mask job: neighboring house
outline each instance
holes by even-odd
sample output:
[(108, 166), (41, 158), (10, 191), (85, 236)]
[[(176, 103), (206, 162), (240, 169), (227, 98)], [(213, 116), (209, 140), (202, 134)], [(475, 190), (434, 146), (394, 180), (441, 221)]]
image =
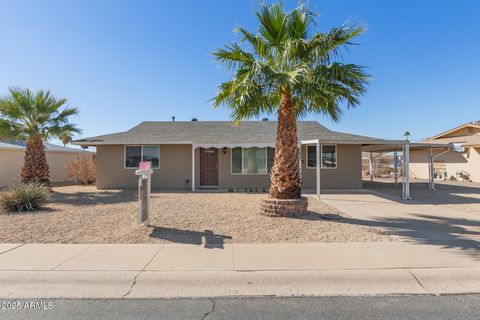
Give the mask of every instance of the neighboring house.
[[(25, 151), (25, 143), (21, 141), (4, 141), (0, 141), (0, 187), (7, 186), (21, 181), (21, 169), (24, 163)], [(49, 165), (50, 178), (51, 182), (63, 182), (68, 181), (66, 168), (66, 164), (80, 156), (86, 156), (91, 157), (95, 154), (91, 152), (45, 143), (45, 147), (47, 162)]]
[[(127, 131), (73, 141), (73, 144), (96, 147), (96, 184), (98, 189), (119, 188), (136, 188), (139, 178), (134, 175), (140, 161), (151, 161), (154, 171), (152, 178), (152, 189), (192, 189), (211, 188), (227, 190), (267, 190), (270, 183), (270, 171), (273, 164), (277, 122), (271, 121), (244, 121), (236, 126), (228, 121), (194, 121), (190, 122), (144, 122)], [(313, 121), (298, 121), (298, 143), (319, 139), (321, 143), (321, 187), (326, 188), (362, 188), (362, 146), (376, 144), (388, 144), (392, 141), (332, 131)], [(316, 189), (316, 145), (303, 144), (301, 150), (301, 165), (304, 189)]]
[[(362, 152), (362, 169), (364, 177), (370, 177), (370, 169), (371, 167), (374, 177), (389, 177), (394, 175), (395, 169), (395, 162), (394, 153), (392, 152), (384, 153), (374, 152), (373, 151), (371, 155), (370, 152)], [(401, 167), (400, 166), (400, 157), (398, 157), (397, 168)]]
[[(462, 172), (467, 173), (473, 181), (480, 182), (480, 120), (475, 122), (467, 123), (447, 131), (425, 140), (425, 142), (432, 143), (451, 144), (452, 147), (446, 152), (438, 152), (434, 163), (435, 173), (436, 179), (442, 179), (454, 177), (462, 181)], [(424, 165), (428, 160), (428, 156), (425, 152), (417, 151), (419, 152), (412, 151), (410, 161), (410, 166), (411, 174), (417, 178), (424, 179), (428, 179), (428, 168)]]

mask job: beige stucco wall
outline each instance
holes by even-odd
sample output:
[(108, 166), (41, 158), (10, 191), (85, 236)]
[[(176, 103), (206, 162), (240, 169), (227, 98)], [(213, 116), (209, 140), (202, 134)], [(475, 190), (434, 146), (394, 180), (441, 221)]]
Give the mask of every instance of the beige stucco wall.
[[(160, 145), (160, 169), (154, 169), (152, 176), (152, 188), (157, 189), (186, 189), (191, 188), (191, 182), (187, 183), (186, 180), (191, 180), (191, 145)], [(124, 145), (110, 145), (108, 146), (97, 146), (96, 165), (96, 184), (98, 189), (135, 188), (138, 186), (138, 178), (135, 174), (135, 169), (124, 169)]]
[[(160, 168), (154, 170), (152, 177), (152, 189), (191, 189), (191, 166), (192, 162), (191, 145), (160, 145)], [(134, 173), (135, 169), (124, 169), (124, 145), (113, 145), (111, 146), (98, 146), (96, 159), (97, 169), (97, 188), (101, 189), (118, 188), (136, 188), (138, 182)], [(361, 147), (357, 145), (337, 145), (337, 169), (321, 169), (321, 184), (323, 188), (362, 188), (361, 171)], [(270, 178), (268, 174), (256, 175), (240, 175), (231, 173), (231, 149), (227, 148), (225, 154), (222, 149), (218, 149), (219, 182), (218, 189), (241, 188), (269, 188)], [(307, 169), (305, 164), (306, 146), (302, 147), (302, 169), (304, 181), (304, 189), (312, 189), (316, 187), (315, 177), (316, 169)], [(197, 147), (195, 151), (195, 182), (196, 188), (200, 188), (200, 151)]]
[[(468, 148), (468, 152), (460, 153), (450, 151), (436, 158), (435, 161), (444, 161), (448, 176), (455, 176), (458, 171), (465, 171), (469, 173), (473, 181), (480, 182), (480, 148)], [(410, 170), (412, 176), (421, 179), (428, 179), (428, 154), (426, 150), (419, 150), (417, 151), (412, 151), (410, 161)]]
[[(362, 188), (362, 182), (361, 171), (362, 167), (361, 152), (361, 145), (337, 145), (337, 169), (321, 169), (321, 188)], [(303, 187), (305, 190), (314, 189), (316, 188), (316, 169), (306, 168), (306, 146), (302, 146), (302, 165)]]
[[(20, 175), (24, 160), (25, 150), (21, 149), (20, 150), (10, 149), (2, 149), (0, 152), (0, 186), (5, 186), (20, 182)], [(70, 161), (74, 160), (79, 156), (87, 156), (91, 157), (91, 155), (84, 153), (64, 152), (46, 151), (47, 161), (49, 165), (50, 177), (51, 182), (66, 182), (68, 179), (66, 168), (66, 164)]]

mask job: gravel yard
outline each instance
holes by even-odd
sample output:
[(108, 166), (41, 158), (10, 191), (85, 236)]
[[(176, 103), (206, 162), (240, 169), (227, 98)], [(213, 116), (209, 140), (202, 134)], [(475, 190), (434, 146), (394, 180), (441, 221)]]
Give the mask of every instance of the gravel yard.
[(150, 219), (151, 226), (140, 226), (135, 223), (137, 205), (135, 190), (117, 190), (99, 191), (93, 186), (63, 186), (55, 188), (51, 202), (41, 211), (31, 213), (9, 214), (0, 214), (0, 242), (7, 243), (19, 242), (32, 243), (166, 243), (170, 242), (198, 244), (239, 243), (308, 242), (343, 242), (392, 241), (391, 237), (372, 227), (351, 224), (348, 217), (314, 198), (309, 198), (309, 214), (301, 218), (273, 218), (262, 216), (258, 213), (260, 201), (267, 194), (221, 193), (152, 193), (152, 211)]
[[(480, 214), (480, 183), (456, 181), (436, 181), (436, 191), (430, 191), (428, 187), (428, 181), (418, 180), (415, 179), (411, 181), (411, 194), (414, 200), (430, 204), (443, 205), (460, 211)], [(397, 186), (395, 186), (392, 179), (375, 179), (376, 181), (372, 182), (368, 181), (364, 181), (364, 188), (387, 194), (395, 195), (401, 197), (402, 191), (401, 183)]]

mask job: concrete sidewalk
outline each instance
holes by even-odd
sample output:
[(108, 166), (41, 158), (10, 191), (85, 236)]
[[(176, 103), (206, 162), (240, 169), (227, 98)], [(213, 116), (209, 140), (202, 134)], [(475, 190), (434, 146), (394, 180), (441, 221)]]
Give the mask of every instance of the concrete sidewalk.
[(178, 244), (155, 245), (149, 244), (128, 244), (122, 245), (0, 244), (0, 298), (107, 298), (240, 296), (263, 295), (290, 296), (311, 295), (318, 296), (341, 295), (416, 294), (480, 293), (480, 258), (463, 251), (428, 245), (415, 245), (405, 242), (373, 242), (369, 243), (248, 244), (224, 245), (220, 248), (205, 248), (201, 246)]

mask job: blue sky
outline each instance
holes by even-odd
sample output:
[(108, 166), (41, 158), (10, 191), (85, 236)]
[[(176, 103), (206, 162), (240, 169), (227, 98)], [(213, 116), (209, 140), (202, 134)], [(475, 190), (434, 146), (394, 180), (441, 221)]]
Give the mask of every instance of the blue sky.
[[(217, 85), (228, 78), (227, 72), (215, 64), (209, 52), (235, 39), (232, 31), (238, 24), (254, 31), (257, 24), (251, 10), (257, 2), (249, 0), (241, 1), (210, 0), (206, 1), (44, 1), (0, 0), (0, 94), (5, 95), (9, 86), (51, 89), (56, 95), (68, 97), (71, 104), (80, 108), (80, 115), (75, 121), (83, 130), (83, 137), (126, 130), (144, 120), (170, 120), (173, 115), (178, 120), (226, 120), (229, 112), (224, 109), (213, 110), (209, 101), (214, 96)], [(311, 115), (307, 119), (316, 120), (334, 130), (394, 139), (402, 138), (406, 129), (412, 133), (412, 139), (420, 139), (469, 121), (480, 119), (480, 64), (479, 60), (480, 44), (480, 1), (415, 0), (388, 1), (327, 0), (310, 2), (311, 7), (320, 14), (318, 28), (324, 31), (349, 19), (367, 24), (368, 31), (356, 41), (361, 44), (344, 55), (344, 61), (364, 65), (373, 76), (368, 92), (357, 109), (346, 111), (340, 122), (336, 123), (327, 118)], [(286, 1), (287, 8), (295, 7), (296, 1)]]

